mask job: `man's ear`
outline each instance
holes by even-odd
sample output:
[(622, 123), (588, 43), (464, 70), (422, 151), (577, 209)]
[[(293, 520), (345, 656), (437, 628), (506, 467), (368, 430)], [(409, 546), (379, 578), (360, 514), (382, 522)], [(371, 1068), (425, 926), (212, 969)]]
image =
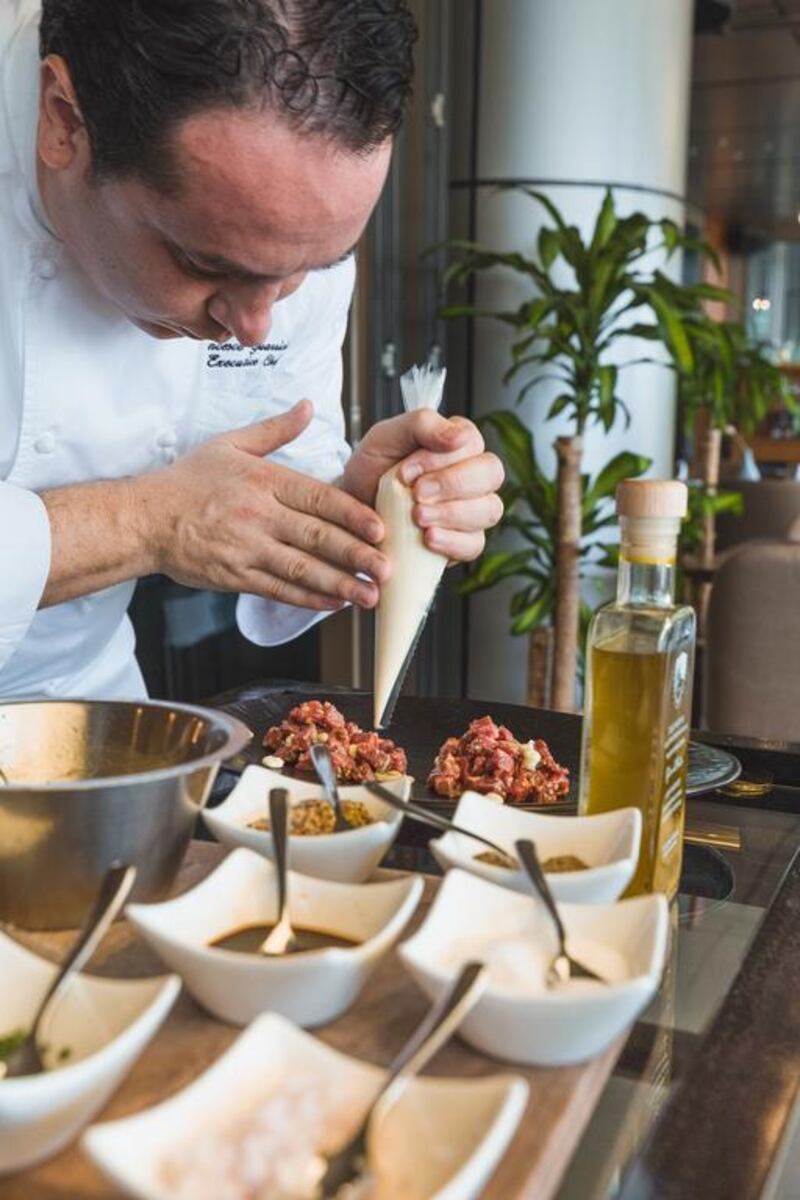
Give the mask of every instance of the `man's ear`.
[(64, 170), (73, 163), (82, 145), (86, 144), (86, 131), (67, 64), (59, 55), (49, 55), (42, 61), (40, 75), (40, 98), (37, 143), (40, 158), (49, 167), (55, 170)]

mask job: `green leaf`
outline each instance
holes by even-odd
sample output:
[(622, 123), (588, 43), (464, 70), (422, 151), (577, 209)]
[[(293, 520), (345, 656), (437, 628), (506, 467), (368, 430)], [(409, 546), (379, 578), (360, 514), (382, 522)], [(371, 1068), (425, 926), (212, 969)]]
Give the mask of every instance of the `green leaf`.
[(504, 579), (516, 576), (527, 569), (530, 557), (530, 551), (525, 550), (516, 552), (501, 551), (485, 553), (479, 561), (475, 569), (471, 571), (458, 587), (461, 594), (469, 594), (493, 586)]
[(536, 589), (534, 585), (530, 585), (513, 594), (509, 603), (509, 615), (513, 617), (517, 616), (530, 604)]
[(524, 302), (517, 311), (520, 328), (529, 328), (540, 335), (539, 328), (544, 319), (550, 315), (558, 306), (560, 301), (560, 294), (541, 296)]
[(594, 543), (592, 549), (602, 551), (600, 557), (595, 560), (595, 565), (604, 568), (613, 569), (617, 569), (619, 565), (620, 547), (618, 543)]
[(535, 460), (533, 439), (531, 433), (515, 413), (505, 410), (490, 413), (478, 423), (483, 427), (488, 426), (495, 431), (499, 440), (503, 458), (513, 481), (525, 488), (541, 474)]
[(653, 461), (647, 457), (624, 451), (613, 457), (602, 469), (585, 493), (583, 499), (583, 511), (587, 516), (600, 500), (613, 497), (619, 483), (624, 479), (641, 477), (650, 467)]
[(712, 301), (717, 301), (726, 304), (731, 304), (736, 303), (737, 299), (736, 295), (729, 290), (721, 287), (705, 283), (699, 283), (686, 287), (686, 292), (697, 298)]
[(731, 512), (737, 515), (741, 515), (743, 511), (744, 499), (741, 493), (725, 491), (715, 494), (703, 494), (701, 498), (704, 515), (716, 515), (722, 512)]
[(566, 407), (574, 402), (575, 398), (571, 393), (562, 393), (554, 400), (549, 409), (546, 416), (546, 420), (552, 419), (561, 413)]
[(654, 311), (668, 347), (681, 370), (688, 373), (692, 370), (694, 359), (689, 341), (681, 319), (677, 311), (661, 294), (655, 286), (645, 286), (642, 290), (647, 296)]
[(549, 269), (554, 261), (558, 256), (560, 252), (560, 238), (557, 232), (548, 227), (544, 226), (540, 229), (538, 237), (538, 251), (541, 264), (545, 270)]
[(595, 508), (584, 519), (582, 526), (582, 531), (585, 536), (594, 533), (603, 528), (617, 525), (617, 517), (614, 511), (607, 512), (605, 516), (599, 516), (599, 509)]
[(532, 603), (519, 614), (512, 623), (511, 630), (512, 634), (519, 635), (527, 633), (536, 626), (545, 622), (546, 618), (552, 616), (554, 605), (554, 594), (552, 586), (547, 586)]
[(660, 225), (665, 246), (670, 255), (677, 247), (680, 241), (680, 231), (678, 227), (672, 220), (666, 218), (661, 220)]
[(614, 421), (616, 405), (615, 396), (615, 390), (618, 373), (617, 366), (605, 364), (597, 368), (598, 386), (598, 413), (606, 431), (610, 430)]
[(520, 517), (513, 514), (506, 513), (502, 519), (502, 525), (504, 529), (512, 529), (524, 538), (544, 556), (552, 558), (554, 551), (553, 543), (544, 533), (540, 525), (531, 521), (527, 521)]
[(590, 249), (593, 253), (604, 248), (613, 234), (617, 224), (615, 208), (611, 189), (607, 189), (597, 219), (594, 230)]
[(661, 340), (661, 333), (658, 325), (650, 325), (642, 323), (636, 323), (623, 328), (624, 335), (655, 341)]

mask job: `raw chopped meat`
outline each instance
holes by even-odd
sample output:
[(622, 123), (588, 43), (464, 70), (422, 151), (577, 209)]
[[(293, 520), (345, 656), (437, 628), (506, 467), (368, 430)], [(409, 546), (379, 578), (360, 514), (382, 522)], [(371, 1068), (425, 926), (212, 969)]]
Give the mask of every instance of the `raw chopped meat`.
[(449, 737), (441, 746), (428, 779), (428, 786), (440, 796), (456, 799), (467, 790), (496, 794), (513, 803), (536, 802), (546, 805), (555, 803), (569, 791), (569, 770), (555, 761), (545, 741), (539, 739), (521, 744), (505, 726), (497, 725), (489, 715), (472, 721), (466, 733), (461, 738)]
[(308, 752), (311, 745), (321, 742), (327, 744), (338, 780), (354, 782), (369, 782), (406, 773), (406, 753), (392, 741), (374, 732), (361, 730), (355, 723), (347, 721), (339, 710), (329, 701), (310, 700), (296, 706), (280, 724), (268, 729), (263, 743), (271, 752), (299, 770), (314, 773)]

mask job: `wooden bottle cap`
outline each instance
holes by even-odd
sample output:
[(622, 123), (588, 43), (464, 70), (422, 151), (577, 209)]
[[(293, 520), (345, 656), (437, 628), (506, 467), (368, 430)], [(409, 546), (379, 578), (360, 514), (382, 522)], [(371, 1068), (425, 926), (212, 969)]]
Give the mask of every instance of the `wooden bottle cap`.
[(616, 493), (616, 509), (619, 516), (635, 518), (682, 518), (686, 515), (688, 503), (688, 489), (685, 483), (677, 480), (654, 480), (626, 479), (618, 485)]

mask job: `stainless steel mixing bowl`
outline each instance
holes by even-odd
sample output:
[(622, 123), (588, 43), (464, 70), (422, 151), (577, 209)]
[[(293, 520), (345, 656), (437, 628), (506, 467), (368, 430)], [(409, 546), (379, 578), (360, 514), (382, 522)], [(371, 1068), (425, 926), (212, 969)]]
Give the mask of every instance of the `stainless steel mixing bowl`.
[(206, 801), (221, 762), (239, 752), (252, 737), (246, 725), (223, 713), (192, 706), (160, 702), (74, 701), (25, 701), (0, 704), (0, 920), (28, 929), (70, 928), (81, 921), (106, 869), (113, 860), (136, 864), (138, 874), (133, 899), (148, 900), (163, 896), (173, 882), (187, 848), (197, 815)]

